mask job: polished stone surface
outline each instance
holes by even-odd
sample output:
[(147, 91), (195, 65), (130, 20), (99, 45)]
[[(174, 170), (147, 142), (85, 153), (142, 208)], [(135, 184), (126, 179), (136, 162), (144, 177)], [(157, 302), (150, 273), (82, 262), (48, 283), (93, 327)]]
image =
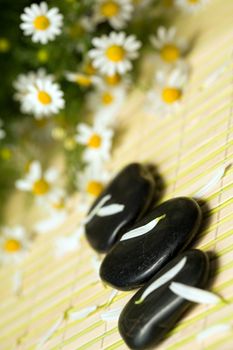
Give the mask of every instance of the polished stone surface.
[(153, 199), (155, 188), (155, 182), (152, 174), (148, 167), (136, 163), (132, 163), (123, 169), (112, 181), (94, 203), (89, 212), (89, 220), (85, 226), (86, 236), (91, 246), (99, 252), (107, 252), (116, 242), (127, 229), (134, 224), (136, 220), (140, 218), (146, 211), (150, 205)]
[[(117, 289), (124, 290), (128, 290), (140, 287), (145, 283), (167, 263), (179, 253), (186, 248), (198, 231), (201, 221), (202, 216), (200, 207), (193, 199), (185, 197), (180, 197), (166, 201), (149, 212), (142, 220), (138, 221), (136, 225), (130, 229), (130, 232), (125, 232), (120, 241), (115, 245), (104, 259), (100, 269), (100, 276), (103, 281)], [(155, 226), (156, 217), (158, 221)]]
[[(207, 255), (199, 250), (190, 250), (183, 253), (171, 261), (131, 298), (124, 308), (119, 319), (119, 332), (130, 349), (153, 349), (175, 325), (182, 315), (188, 308), (191, 304), (190, 302), (173, 293), (169, 288), (171, 282), (177, 282), (200, 288), (204, 287), (207, 281), (209, 273), (209, 264)], [(170, 273), (171, 279), (168, 278)]]

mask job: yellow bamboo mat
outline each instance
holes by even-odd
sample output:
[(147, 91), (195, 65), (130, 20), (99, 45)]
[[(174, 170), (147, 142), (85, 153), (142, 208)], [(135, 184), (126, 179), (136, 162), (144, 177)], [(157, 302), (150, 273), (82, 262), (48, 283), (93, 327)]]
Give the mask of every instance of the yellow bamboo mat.
[[(145, 114), (144, 107), (145, 94), (139, 89), (135, 90), (129, 98), (119, 120), (121, 132), (116, 141), (111, 167), (115, 172), (131, 161), (149, 162), (157, 165), (165, 184), (165, 192), (163, 200), (182, 195), (191, 196), (212, 179), (217, 169), (233, 161), (233, 19), (233, 1), (213, 0), (204, 11), (193, 16), (183, 15), (176, 19), (180, 32), (195, 40), (193, 49), (188, 58), (192, 67), (191, 79), (187, 87), (181, 111), (170, 118), (162, 119), (158, 116)], [(17, 298), (12, 291), (12, 277), (17, 269), (13, 268), (0, 269), (0, 350), (31, 350), (35, 349), (56, 350), (100, 350), (122, 350), (127, 348), (119, 336), (116, 321), (105, 323), (99, 316), (104, 311), (123, 306), (133, 293), (120, 292), (110, 306), (106, 305), (112, 289), (102, 286), (92, 265), (94, 253), (83, 238), (81, 249), (76, 253), (72, 253), (59, 260), (54, 258), (53, 241), (55, 237), (70, 233), (78, 226), (80, 219), (74, 211), (65, 224), (58, 230), (39, 237), (33, 244), (32, 252), (22, 266), (22, 293)], [(206, 251), (215, 251), (217, 269), (213, 278), (212, 290), (222, 295), (228, 301), (215, 306), (195, 306), (174, 329), (166, 340), (158, 349), (169, 350), (194, 348), (198, 350), (231, 350), (233, 346), (233, 332), (218, 333), (201, 343), (197, 339), (197, 335), (208, 327), (220, 324), (233, 324), (233, 184), (232, 180), (233, 166), (224, 176), (204, 199), (208, 205), (207, 215), (209, 222), (200, 234), (201, 238), (196, 246)], [(65, 317), (67, 310), (79, 311), (92, 306), (98, 306), (89, 316), (80, 320), (72, 321)], [(203, 89), (203, 84), (208, 76), (225, 67), (217, 80), (207, 88)], [(40, 342), (53, 325), (56, 330), (41, 346)], [(152, 58), (148, 58), (145, 69), (150, 65)], [(78, 206), (78, 200), (74, 199), (74, 206)]]

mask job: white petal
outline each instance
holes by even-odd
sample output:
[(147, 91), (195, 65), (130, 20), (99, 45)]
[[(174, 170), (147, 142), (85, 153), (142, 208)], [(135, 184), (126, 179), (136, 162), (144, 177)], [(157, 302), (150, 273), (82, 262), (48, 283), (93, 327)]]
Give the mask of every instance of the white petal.
[(55, 215), (48, 218), (49, 219), (42, 220), (36, 223), (34, 227), (35, 231), (40, 234), (46, 233), (55, 229), (62, 225), (65, 221), (67, 217), (66, 215), (61, 215), (60, 213), (57, 215)]
[(102, 39), (98, 38), (93, 38), (92, 42), (94, 46), (98, 47), (99, 48), (104, 49), (106, 48), (106, 44)]
[(222, 76), (226, 69), (228, 65), (228, 63), (221, 66), (216, 70), (214, 71), (210, 74), (207, 77), (204, 81), (202, 85), (203, 88), (205, 89), (211, 87), (213, 83), (215, 83), (217, 79), (218, 79)]
[(14, 237), (19, 239), (22, 240), (26, 238), (26, 232), (24, 227), (22, 226), (14, 226), (16, 227), (12, 228), (12, 232), (14, 235)]
[(217, 295), (211, 292), (194, 287), (190, 286), (180, 283), (176, 282), (172, 282), (169, 288), (172, 292), (181, 297), (187, 300), (198, 303), (209, 304), (216, 304), (222, 301), (222, 299)]
[(139, 300), (136, 301), (135, 304), (139, 304), (145, 300), (148, 295), (149, 295), (161, 286), (163, 285), (175, 277), (183, 268), (186, 262), (187, 258), (185, 257), (171, 269), (157, 279), (144, 291)]
[(106, 322), (110, 321), (114, 321), (118, 320), (119, 317), (121, 313), (122, 309), (122, 307), (119, 307), (103, 313), (100, 315), (101, 319)]
[(15, 184), (17, 189), (24, 191), (30, 191), (31, 189), (31, 185), (28, 181), (24, 180), (17, 180)]
[(227, 332), (232, 330), (232, 328), (231, 324), (217, 324), (205, 329), (196, 336), (196, 338), (198, 342), (202, 342), (206, 339), (210, 337), (217, 335), (215, 334), (220, 334), (220, 336), (223, 332)]
[(13, 292), (15, 295), (19, 295), (22, 287), (22, 275), (21, 271), (16, 271), (14, 275), (13, 274), (12, 284), (12, 288)]
[(47, 332), (46, 334), (42, 336), (42, 337), (37, 345), (36, 349), (39, 350), (41, 350), (43, 345), (49, 340), (49, 339), (56, 331), (61, 325), (63, 321), (64, 317), (62, 315), (55, 323)]
[(84, 224), (88, 223), (96, 214), (99, 210), (111, 197), (111, 195), (107, 195), (103, 197), (99, 202), (92, 210), (89, 214), (84, 221)]
[(73, 235), (66, 237), (67, 236), (57, 238), (55, 242), (55, 253), (56, 257), (60, 258), (69, 253), (77, 250), (79, 246), (79, 240), (74, 236)]
[(88, 316), (97, 309), (97, 306), (96, 305), (88, 307), (76, 312), (73, 312), (69, 313), (69, 319), (72, 321), (74, 321), (82, 319)]
[(108, 303), (106, 304), (110, 305), (115, 298), (119, 292), (118, 290), (114, 289), (113, 290), (110, 295), (108, 301)]
[(131, 239), (145, 234), (149, 232), (158, 224), (160, 220), (164, 219), (166, 215), (165, 214), (159, 217), (154, 219), (145, 225), (137, 228), (128, 232), (125, 234), (124, 234), (120, 240), (121, 241)]
[(210, 192), (210, 190), (216, 186), (217, 184), (222, 178), (225, 174), (228, 167), (229, 168), (230, 165), (226, 165), (228, 166), (223, 166), (218, 169), (215, 173), (212, 179), (196, 193), (193, 197), (199, 199), (197, 198), (201, 198)]
[(35, 180), (39, 179), (41, 176), (41, 166), (39, 161), (33, 161), (30, 166), (29, 175), (30, 179)]
[(53, 183), (58, 177), (59, 172), (58, 171), (58, 170), (54, 168), (51, 168), (47, 170), (45, 174), (45, 178), (49, 183)]
[(113, 215), (123, 211), (125, 207), (124, 205), (118, 204), (112, 204), (107, 206), (106, 206), (99, 209), (97, 213), (97, 216), (103, 217)]

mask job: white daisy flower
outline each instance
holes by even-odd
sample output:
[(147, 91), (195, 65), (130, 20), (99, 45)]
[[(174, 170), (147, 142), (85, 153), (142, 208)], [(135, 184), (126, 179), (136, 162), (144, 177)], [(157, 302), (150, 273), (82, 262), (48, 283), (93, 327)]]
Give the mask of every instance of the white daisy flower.
[(46, 2), (42, 2), (39, 4), (32, 4), (31, 6), (24, 9), (24, 12), (21, 16), (22, 24), (21, 22), (20, 27), (23, 31), (25, 36), (32, 36), (32, 42), (39, 42), (45, 45), (49, 41), (54, 40), (56, 36), (60, 34), (63, 21), (63, 16), (59, 12), (58, 8), (54, 7), (49, 9)]
[(82, 237), (84, 234), (84, 229), (82, 225), (71, 234), (72, 235), (60, 237), (55, 240), (55, 254), (57, 258), (60, 258), (69, 253), (76, 251), (80, 248), (80, 241)]
[(81, 144), (85, 145), (86, 147), (84, 151), (83, 156), (84, 161), (88, 162), (97, 161), (104, 161), (109, 160), (111, 148), (112, 144), (113, 132), (110, 128), (104, 127), (99, 124), (94, 124), (92, 127), (84, 123), (80, 123), (77, 127), (76, 141)]
[(89, 87), (93, 85), (97, 85), (101, 84), (101, 78), (95, 75), (91, 75), (85, 74), (78, 72), (77, 73), (73, 72), (67, 72), (65, 75), (66, 79), (71, 82), (73, 82), (83, 87)]
[(78, 172), (76, 180), (76, 184), (79, 191), (85, 195), (89, 196), (93, 198), (94, 198), (100, 195), (109, 179), (110, 179), (110, 175), (108, 171), (107, 171), (102, 167), (101, 163), (100, 163), (95, 162), (90, 165), (86, 166), (84, 170), (82, 172)]
[(60, 89), (60, 86), (54, 82), (54, 78), (52, 75), (48, 75), (44, 69), (41, 69), (36, 72), (30, 72), (27, 74), (23, 74), (19, 75), (13, 85), (16, 90), (15, 99), (21, 103), (21, 111), (24, 113), (30, 113), (34, 114), (36, 119), (41, 119), (46, 116), (56, 113), (63, 108), (65, 103), (63, 97), (63, 93)]
[(52, 196), (55, 190), (54, 183), (57, 179), (59, 174), (58, 170), (55, 168), (50, 168), (43, 173), (41, 165), (39, 161), (32, 161), (29, 166), (29, 170), (24, 179), (17, 180), (15, 185), (18, 190), (30, 192), (39, 198), (48, 198)]
[(158, 71), (156, 75), (156, 80), (159, 86), (157, 93), (154, 89), (149, 91), (148, 96), (148, 100), (149, 106), (147, 103), (147, 108), (154, 112), (154, 113), (158, 113), (163, 116), (169, 115), (177, 110), (180, 105), (181, 100), (183, 96), (184, 87), (187, 82), (188, 78), (188, 74), (186, 66), (181, 66), (174, 69), (169, 73), (162, 71)]
[(91, 108), (94, 113), (95, 111), (95, 122), (106, 126), (113, 127), (116, 125), (116, 119), (117, 115), (121, 109), (126, 99), (126, 89), (122, 86), (114, 88), (110, 88), (105, 85), (98, 90), (93, 93), (89, 95), (89, 104), (88, 104)]
[(13, 263), (18, 263), (23, 260), (23, 259), (28, 251), (29, 245), (29, 239), (26, 232), (25, 228), (21, 226), (17, 226), (15, 227), (2, 227), (0, 230), (1, 231), (0, 238), (0, 262), (4, 264)]
[(104, 35), (99, 38), (94, 38), (92, 42), (95, 48), (90, 50), (89, 55), (92, 60), (93, 58), (93, 66), (98, 69), (101, 73), (112, 76), (116, 73), (123, 74), (132, 69), (132, 65), (131, 60), (138, 58), (138, 50), (141, 46), (141, 44), (134, 35), (127, 36), (124, 32), (117, 33), (112, 31), (108, 36)]
[(176, 38), (176, 28), (174, 27), (167, 29), (166, 28), (162, 26), (158, 28), (156, 36), (151, 36), (151, 42), (153, 46), (157, 49), (162, 60), (167, 63), (176, 63), (185, 53), (187, 49), (187, 43), (184, 39), (180, 39)]
[(201, 9), (210, 1), (208, 0), (175, 0), (175, 4), (182, 9), (187, 12), (192, 13), (198, 12)]
[(56, 191), (53, 191), (48, 198), (48, 202), (47, 200), (45, 204), (46, 208), (46, 211), (50, 214), (45, 219), (41, 220), (35, 224), (34, 229), (37, 233), (42, 234), (43, 234), (56, 229), (62, 225), (63, 224), (64, 224), (67, 219), (69, 213), (66, 206), (67, 197), (64, 191), (60, 189), (56, 189)]
[(28, 92), (25, 97), (22, 101), (22, 108), (29, 111), (34, 115), (36, 119), (41, 119), (44, 117), (48, 117), (59, 112), (63, 108), (65, 104), (63, 97), (63, 93), (60, 88), (59, 84), (55, 83), (51, 81), (50, 77), (46, 78), (37, 78), (35, 84), (28, 85)]
[[(28, 93), (29, 92), (28, 87), (33, 84), (36, 84), (36, 82), (38, 78), (42, 79), (46, 78), (51, 80), (51, 83), (54, 79), (52, 75), (47, 75), (45, 70), (42, 68), (35, 72), (31, 71), (26, 74), (20, 74), (17, 78), (13, 83), (13, 86), (16, 91), (15, 95), (14, 96), (15, 100), (21, 102)], [(27, 110), (25, 111), (21, 111), (23, 112), (27, 112)]]
[(111, 26), (115, 29), (119, 29), (124, 28), (127, 22), (131, 19), (133, 10), (134, 9), (131, 0), (97, 0), (97, 2), (95, 8), (95, 13), (94, 17), (96, 22), (99, 23), (99, 22), (108, 21)]
[(4, 139), (6, 135), (6, 133), (4, 129), (3, 128), (3, 122), (0, 118), (0, 140)]

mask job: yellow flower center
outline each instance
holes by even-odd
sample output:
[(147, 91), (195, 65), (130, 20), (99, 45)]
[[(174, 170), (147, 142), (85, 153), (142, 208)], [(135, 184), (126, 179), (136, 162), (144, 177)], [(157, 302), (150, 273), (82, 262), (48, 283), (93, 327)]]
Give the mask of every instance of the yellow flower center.
[(102, 103), (105, 105), (109, 105), (113, 103), (114, 99), (113, 95), (112, 94), (108, 92), (104, 92), (102, 95)]
[(32, 191), (34, 195), (38, 195), (38, 196), (46, 194), (49, 190), (49, 186), (50, 187), (48, 183), (45, 179), (41, 178), (42, 179), (37, 180), (33, 185)]
[(102, 192), (103, 188), (103, 187), (102, 183), (95, 181), (90, 181), (87, 185), (86, 191), (91, 195), (96, 196), (97, 196)]
[(44, 91), (40, 90), (42, 91), (38, 91), (38, 98), (41, 103), (45, 105), (47, 105), (51, 103), (52, 102), (52, 98), (51, 97), (46, 91)]
[(49, 20), (46, 16), (42, 15), (37, 17), (36, 17), (34, 21), (34, 25), (35, 29), (39, 30), (43, 30), (42, 31), (47, 29), (50, 25), (50, 21)]
[(105, 17), (110, 18), (117, 15), (118, 14), (120, 10), (120, 6), (114, 1), (107, 1), (101, 5), (100, 10), (101, 14)]
[(60, 201), (52, 203), (52, 207), (57, 210), (60, 210), (64, 208), (65, 206), (65, 201), (66, 200), (62, 199)]
[(115, 74), (111, 76), (105, 76), (105, 82), (109, 85), (114, 86), (120, 83), (121, 80), (121, 76), (119, 74)]
[(92, 81), (90, 77), (83, 75), (77, 75), (76, 78), (76, 83), (82, 86), (87, 87), (91, 85)]
[(84, 69), (83, 69), (86, 74), (93, 75), (96, 73), (96, 70), (93, 65), (92, 62), (87, 62), (84, 67)]
[(198, 0), (188, 0), (189, 3), (194, 4), (198, 3), (200, 1)]
[(180, 99), (182, 95), (182, 91), (181, 90), (176, 88), (167, 87), (163, 89), (162, 93), (162, 97), (163, 101), (167, 103), (167, 104), (171, 104), (175, 102)]
[(21, 248), (21, 244), (18, 240), (14, 239), (7, 239), (9, 240), (5, 241), (4, 246), (4, 250), (8, 253), (14, 253), (20, 250)]
[(119, 62), (123, 60), (125, 56), (125, 49), (118, 45), (113, 45), (109, 47), (108, 47), (106, 51), (106, 55), (108, 59), (114, 62)]
[(164, 61), (169, 62), (173, 62), (177, 60), (180, 56), (180, 50), (175, 45), (171, 44), (166, 44), (161, 50), (161, 55)]
[(88, 146), (92, 148), (99, 148), (101, 145), (102, 141), (101, 137), (97, 134), (93, 134), (90, 138), (88, 142)]

